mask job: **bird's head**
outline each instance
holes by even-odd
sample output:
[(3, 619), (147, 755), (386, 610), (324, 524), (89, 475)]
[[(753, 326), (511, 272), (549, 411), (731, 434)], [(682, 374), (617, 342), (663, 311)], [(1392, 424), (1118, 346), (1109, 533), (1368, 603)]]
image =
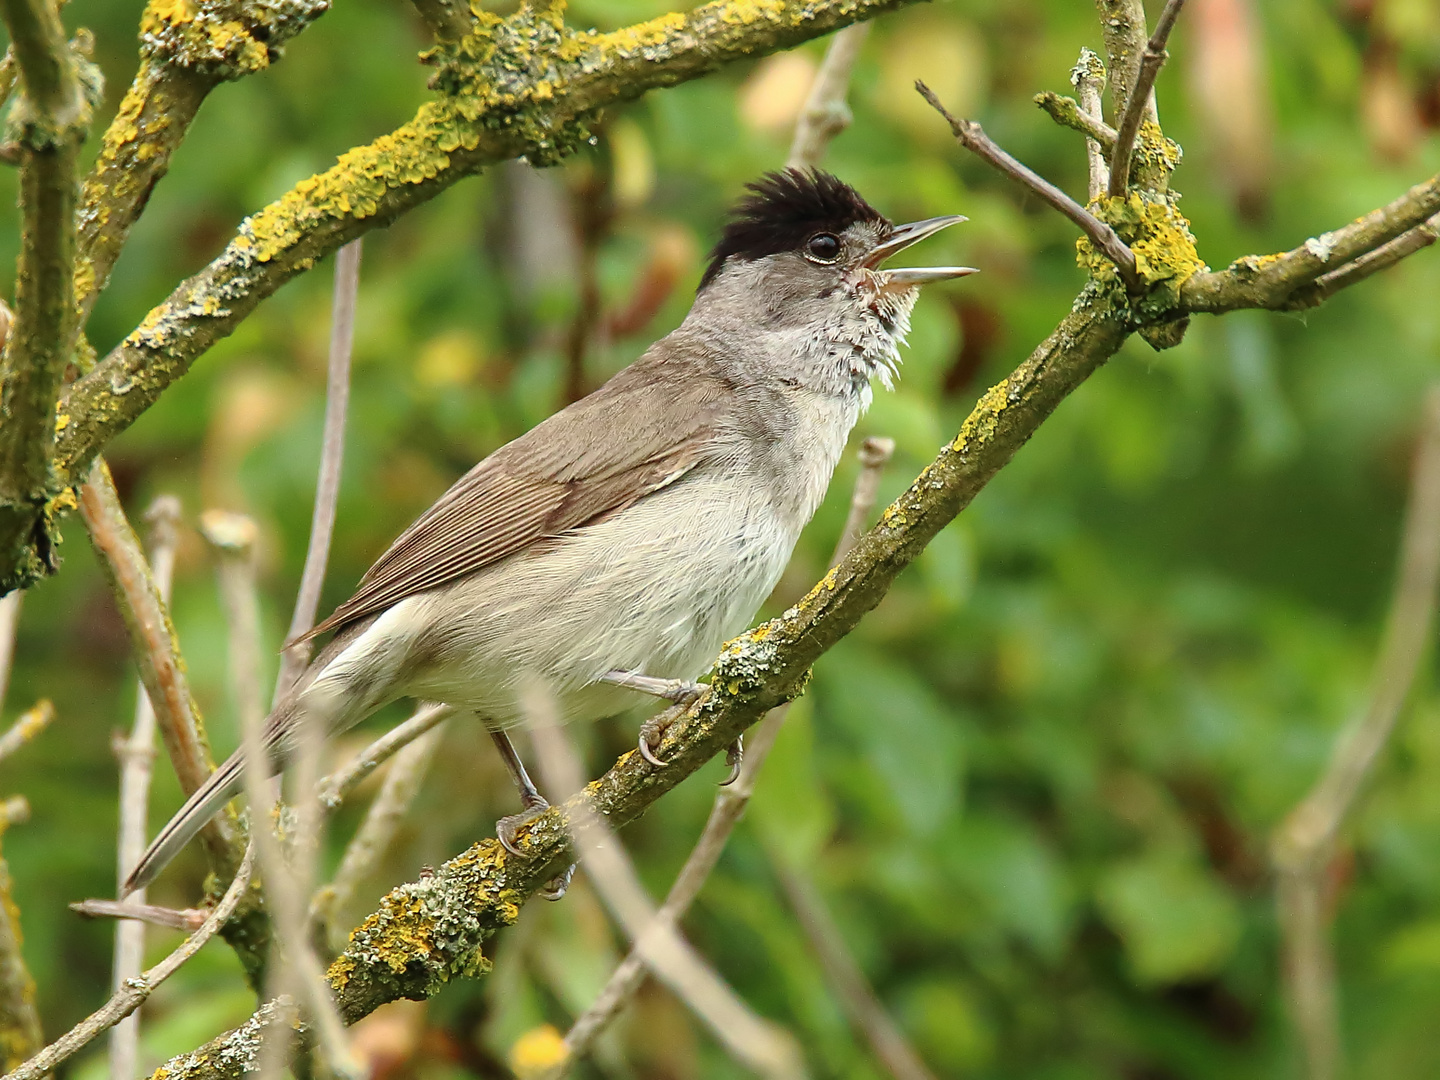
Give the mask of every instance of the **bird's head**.
[(938, 217), (897, 226), (868, 203), (855, 189), (828, 172), (790, 168), (765, 175), (747, 186), (750, 193), (737, 204), (714, 249), (698, 289), (702, 293), (722, 279), (733, 278), (762, 293), (765, 306), (783, 317), (785, 308), (830, 309), (835, 300), (847, 301), (857, 309), (871, 313), (892, 331), (907, 320), (921, 284), (961, 277), (978, 271), (967, 267), (885, 268), (884, 262), (910, 246), (966, 218), (958, 215)]

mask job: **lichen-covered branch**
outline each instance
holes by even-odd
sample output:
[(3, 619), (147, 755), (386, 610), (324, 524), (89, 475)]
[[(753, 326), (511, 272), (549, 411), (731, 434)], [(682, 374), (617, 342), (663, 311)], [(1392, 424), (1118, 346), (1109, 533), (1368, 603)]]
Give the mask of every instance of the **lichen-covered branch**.
[(52, 568), (53, 522), (45, 504), (59, 491), (50, 474), (55, 447), (55, 407), (70, 354), (75, 318), (73, 287), (77, 155), (91, 114), (76, 60), (64, 34), (56, 6), (46, 0), (2, 0), (0, 9), (10, 36), (24, 91), (11, 112), (17, 130), (20, 170), (21, 247), (15, 283), (15, 321), (6, 340), (0, 376), (0, 498), (0, 592), (8, 591)]
[(182, 284), (91, 372), (71, 385), (60, 404), (58, 464), (68, 475), (79, 473), (106, 442), (136, 419), (216, 341), (230, 333), (263, 299), (320, 259), (372, 228), (382, 226), (486, 165), (525, 155), (536, 165), (556, 161), (583, 143), (588, 122), (601, 107), (701, 76), (729, 62), (776, 51), (906, 4), (909, 0), (783, 0), (762, 4), (747, 0), (717, 0), (684, 14), (670, 14), (611, 33), (570, 31), (554, 8), (521, 10), (506, 19), (487, 14), (478, 19), (476, 29), (459, 42), (439, 44), (430, 56), (437, 69), (433, 82), (439, 93), (409, 123), (368, 145), (349, 150), (330, 170), (301, 182), (290, 193), (246, 220), (222, 256)]
[(1034, 96), (1033, 101), (1058, 124), (1084, 134), (1108, 156), (1115, 144), (1116, 131), (1102, 120), (1085, 110), (1073, 99), (1047, 90)]
[[(1217, 313), (1245, 308), (1284, 309), (1308, 296), (1304, 289), (1333, 272), (1344, 272), (1351, 265), (1424, 224), (1440, 211), (1440, 174), (1416, 185), (1389, 204), (1371, 212), (1338, 229), (1311, 238), (1291, 251), (1267, 256), (1244, 256), (1222, 271), (1195, 273), (1180, 288), (1180, 303), (1187, 311)], [(1390, 252), (1368, 272), (1375, 272), (1426, 246), (1422, 243), (1406, 244)], [(1324, 295), (1331, 295), (1339, 287), (1363, 279), (1368, 273), (1332, 277)]]
[(162, 178), (206, 95), (218, 85), (265, 68), (278, 57), (282, 46), (327, 10), (331, 0), (201, 0), (188, 4), (151, 0), (141, 17), (141, 64), (102, 141), (101, 150), (83, 186), (78, 219), (78, 254), (74, 286), (82, 320), (87, 317), (99, 292), (103, 290), (133, 224), (140, 217), (157, 182)]
[[(1125, 322), (1093, 283), (1087, 286), (1070, 314), (1018, 369), (983, 396), (958, 434), (853, 549), (799, 604), (727, 645), (714, 669), (711, 689), (668, 729), (658, 751), (671, 764), (657, 769), (633, 750), (577, 797), (614, 828), (624, 826), (731, 743), (764, 713), (801, 692), (813, 662), (846, 634), (882, 599), (894, 579), (1014, 455), (1058, 404), (1119, 348), (1128, 332)], [(522, 833), (523, 856), (507, 853), (494, 838), (480, 841), (424, 879), (392, 890), (357, 930), (329, 973), (344, 1020), (353, 1022), (389, 1000), (426, 997), (457, 976), (482, 974), (490, 968), (481, 946), (498, 928), (513, 923), (527, 897), (571, 859), (564, 806), (544, 814)], [(271, 1023), (259, 1014), (251, 1023), (163, 1066), (166, 1080), (216, 1080), (235, 1077), (256, 1052), (257, 1030)]]
[[(1158, 72), (1168, 56), (1165, 46), (1186, 0), (1168, 0), (1154, 31), (1141, 54), (1134, 85), (1130, 90), (1124, 112), (1116, 126), (1117, 135), (1111, 157), (1109, 191), (1111, 196), (1123, 196), (1129, 183), (1132, 153), (1143, 122), (1148, 118), (1154, 124), (1155, 118), (1153, 91)], [(1143, 185), (1151, 178), (1139, 176)]]

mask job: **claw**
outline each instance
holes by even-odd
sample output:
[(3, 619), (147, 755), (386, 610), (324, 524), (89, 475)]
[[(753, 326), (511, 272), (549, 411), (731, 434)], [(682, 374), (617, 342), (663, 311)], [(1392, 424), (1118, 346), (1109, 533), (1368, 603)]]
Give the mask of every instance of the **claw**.
[(518, 847), (517, 840), (518, 830), (534, 821), (549, 808), (548, 802), (537, 794), (534, 801), (527, 798), (525, 807), (520, 813), (503, 817), (496, 821), (496, 835), (505, 850), (517, 856), (523, 856), (524, 852)]
[(729, 771), (725, 779), (721, 781), (719, 786), (726, 787), (734, 783), (739, 777), (742, 769), (744, 753), (743, 735), (736, 737), (735, 741), (728, 747), (726, 754), (726, 761)]
[(660, 769), (666, 766), (670, 763), (656, 756), (652, 746), (658, 743), (670, 725), (686, 706), (678, 705), (652, 716), (641, 725), (637, 744), (640, 755), (648, 762)]
[(563, 872), (544, 884), (536, 893), (543, 899), (549, 901), (557, 901), (565, 895), (571, 882), (578, 864), (571, 863)]

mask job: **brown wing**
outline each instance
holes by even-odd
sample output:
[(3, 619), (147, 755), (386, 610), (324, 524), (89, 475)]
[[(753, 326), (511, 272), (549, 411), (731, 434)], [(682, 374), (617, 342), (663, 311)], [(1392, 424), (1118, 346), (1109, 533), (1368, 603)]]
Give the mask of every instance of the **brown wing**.
[(649, 375), (658, 364), (643, 358), (594, 393), (553, 416), (480, 462), (395, 540), (362, 579), (355, 594), (300, 641), (387, 608), (404, 598), (470, 574), (542, 538), (558, 535), (625, 506), (679, 478), (698, 463), (713, 440), (715, 411), (722, 398), (722, 386), (713, 378), (692, 370), (680, 379), (668, 380), (666, 393), (655, 392)]

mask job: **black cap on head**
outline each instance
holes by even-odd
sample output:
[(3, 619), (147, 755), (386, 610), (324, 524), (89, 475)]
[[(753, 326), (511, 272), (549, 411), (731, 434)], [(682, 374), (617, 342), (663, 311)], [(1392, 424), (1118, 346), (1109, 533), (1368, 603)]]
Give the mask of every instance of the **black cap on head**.
[(851, 187), (829, 172), (790, 168), (769, 173), (746, 186), (750, 194), (739, 201), (710, 255), (709, 264), (697, 288), (702, 289), (717, 275), (726, 258), (733, 256), (748, 260), (797, 249), (816, 232), (840, 233), (857, 222), (866, 221), (889, 227), (890, 222)]

